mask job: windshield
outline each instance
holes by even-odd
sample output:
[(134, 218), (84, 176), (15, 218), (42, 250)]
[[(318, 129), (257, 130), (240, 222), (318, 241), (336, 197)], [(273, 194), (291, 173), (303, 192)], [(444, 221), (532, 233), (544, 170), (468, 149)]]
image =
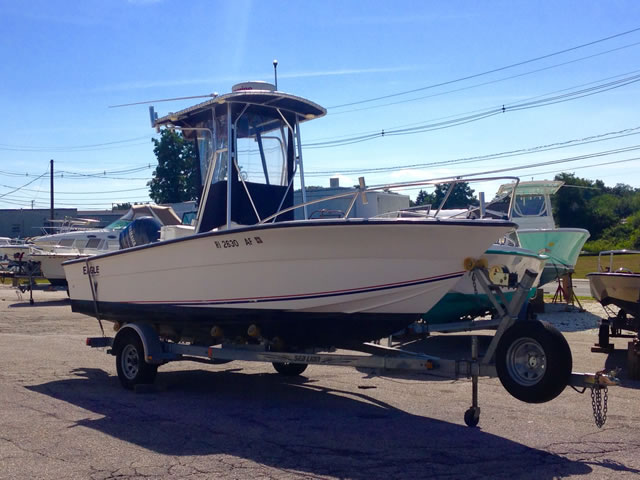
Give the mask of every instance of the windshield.
[(131, 222), (131, 220), (118, 219), (107, 226), (104, 228), (107, 230), (118, 231), (122, 230), (128, 226)]
[(526, 196), (517, 196), (514, 207), (513, 217), (537, 216), (547, 216), (548, 214), (546, 207), (545, 197), (540, 195), (528, 195)]
[[(238, 137), (237, 141), (239, 173), (243, 180), (255, 183), (283, 186), (287, 185), (286, 158), (286, 142), (284, 128), (273, 129), (274, 126), (280, 127), (280, 120), (260, 114), (246, 113), (238, 122)], [(271, 131), (265, 131), (265, 128), (271, 128)]]

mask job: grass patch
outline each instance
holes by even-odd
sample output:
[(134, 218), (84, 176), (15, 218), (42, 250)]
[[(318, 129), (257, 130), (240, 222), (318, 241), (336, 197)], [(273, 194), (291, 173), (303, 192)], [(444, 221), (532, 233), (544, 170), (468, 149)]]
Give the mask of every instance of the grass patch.
[[(598, 271), (598, 255), (588, 256), (580, 255), (576, 264), (573, 278), (585, 278), (588, 273), (594, 272)], [(640, 255), (636, 254), (630, 254), (626, 255), (615, 255), (613, 258), (613, 270), (623, 267), (630, 269), (635, 272), (640, 272)], [(604, 268), (609, 266), (609, 255), (602, 255), (602, 264)]]
[[(0, 276), (0, 284), (5, 285), (13, 285), (13, 277), (8, 277), (10, 276), (4, 277)], [(43, 278), (35, 278), (33, 282), (37, 285), (49, 285), (50, 283), (49, 281)], [(21, 277), (20, 280), (20, 284), (28, 284), (28, 278)]]

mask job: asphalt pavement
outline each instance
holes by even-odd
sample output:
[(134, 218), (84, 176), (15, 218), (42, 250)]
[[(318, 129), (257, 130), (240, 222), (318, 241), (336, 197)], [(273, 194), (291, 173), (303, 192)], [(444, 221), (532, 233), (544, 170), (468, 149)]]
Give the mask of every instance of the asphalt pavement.
[[(140, 393), (122, 390), (116, 375), (114, 357), (84, 345), (84, 337), (100, 335), (96, 319), (72, 313), (64, 292), (34, 292), (34, 306), (7, 287), (0, 288), (0, 479), (290, 479), (463, 478), (474, 479), (637, 478), (640, 474), (640, 382), (623, 378), (623, 386), (609, 388), (607, 422), (601, 430), (594, 425), (590, 392), (581, 395), (569, 388), (547, 404), (525, 404), (509, 396), (496, 378), (480, 378), (480, 424), (476, 429), (465, 426), (462, 416), (471, 403), (471, 383), (468, 379), (454, 380), (424, 375), (373, 375), (350, 368), (310, 366), (300, 378), (281, 377), (269, 364), (238, 362), (216, 365), (182, 362), (160, 367), (155, 391)], [(591, 352), (598, 320), (597, 310), (583, 312), (558, 310), (540, 316), (557, 324), (571, 345), (574, 371), (595, 371), (604, 367), (625, 366), (627, 339), (614, 339), (616, 350), (609, 354)], [(422, 351), (438, 348), (453, 355), (468, 355), (469, 335), (440, 335), (412, 342), (407, 348)], [(486, 344), (491, 332), (480, 332), (481, 342)]]

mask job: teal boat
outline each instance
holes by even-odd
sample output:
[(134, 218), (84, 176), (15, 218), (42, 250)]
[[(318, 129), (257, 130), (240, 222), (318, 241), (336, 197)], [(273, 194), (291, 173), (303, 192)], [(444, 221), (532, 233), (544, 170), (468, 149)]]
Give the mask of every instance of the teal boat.
[[(492, 312), (493, 307), (488, 297), (474, 281), (471, 273), (467, 272), (445, 296), (430, 310), (422, 318), (429, 331), (450, 332), (493, 327), (498, 323), (494, 320), (476, 320), (476, 318), (484, 316)], [(534, 282), (529, 294), (530, 298), (534, 296), (543, 269), (548, 257), (520, 247), (506, 245), (494, 244), (481, 257), (490, 272), (494, 269), (505, 272), (516, 274), (519, 282), (527, 269), (538, 273), (538, 277)], [(508, 302), (515, 293), (515, 288), (502, 288)]]
[[(516, 231), (517, 241), (520, 246), (537, 253), (547, 255), (549, 258), (540, 279), (540, 286), (555, 280), (565, 274), (573, 271), (579, 255), (590, 234), (587, 230), (579, 228), (556, 228), (552, 213), (551, 200), (551, 195), (555, 194), (564, 182), (558, 181), (531, 181), (518, 183), (515, 193), (515, 200), (513, 204), (512, 219), (519, 225)], [(514, 184), (506, 184), (501, 186), (497, 194), (498, 198), (513, 194)]]

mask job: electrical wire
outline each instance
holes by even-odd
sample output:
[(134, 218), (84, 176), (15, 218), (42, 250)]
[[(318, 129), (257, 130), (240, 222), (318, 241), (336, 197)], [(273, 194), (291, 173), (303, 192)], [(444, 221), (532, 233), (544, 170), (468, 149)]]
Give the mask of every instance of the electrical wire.
[(339, 174), (380, 173), (401, 170), (407, 170), (418, 169), (428, 167), (470, 163), (488, 160), (498, 159), (543, 152), (612, 140), (640, 134), (640, 126), (636, 127), (584, 137), (580, 139), (574, 139), (548, 144), (502, 152), (462, 158), (415, 164), (361, 169), (354, 168), (335, 170), (308, 170), (304, 175), (308, 177), (321, 176)]
[(595, 86), (546, 98), (535, 100), (528, 99), (517, 103), (503, 105), (485, 110), (479, 113), (440, 122), (420, 124), (414, 127), (410, 127), (382, 130), (374, 133), (336, 140), (304, 144), (304, 148), (311, 149), (328, 148), (349, 145), (387, 136), (395, 136), (422, 133), (456, 126), (481, 120), (486, 118), (504, 113), (541, 107), (573, 100), (620, 88), (640, 81), (640, 74)]
[(431, 94), (423, 96), (376, 105), (353, 109), (339, 111), (337, 112), (329, 111), (326, 116), (335, 115), (339, 115), (356, 112), (363, 111), (408, 103), (449, 94), (468, 90), (502, 82), (513, 79), (526, 76), (578, 62), (624, 49), (640, 45), (640, 41), (595, 54), (564, 62), (522, 73), (505, 77), (468, 86)]
[(36, 146), (14, 145), (0, 143), (0, 150), (13, 151), (36, 152), (63, 152), (88, 151), (110, 149), (116, 146), (119, 148), (132, 146), (134, 145), (121, 145), (146, 138), (147, 142), (133, 144), (136, 145), (147, 145), (150, 138), (150, 136), (144, 136), (131, 139), (121, 140), (96, 144), (72, 146)]
[(433, 84), (415, 89), (377, 97), (333, 106), (327, 108), (333, 109), (361, 104), (408, 94), (460, 82), (513, 68), (519, 66), (560, 55), (566, 53), (580, 49), (640, 31), (640, 27), (626, 31), (583, 44), (530, 59), (518, 62), (497, 68), (482, 72), (439, 83)]
[(11, 191), (0, 195), (0, 199), (15, 192), (20, 190), (25, 187), (35, 182), (36, 181), (49, 173), (48, 171), (44, 171), (46, 172), (44, 173), (30, 181), (23, 185), (19, 187), (18, 187)]

